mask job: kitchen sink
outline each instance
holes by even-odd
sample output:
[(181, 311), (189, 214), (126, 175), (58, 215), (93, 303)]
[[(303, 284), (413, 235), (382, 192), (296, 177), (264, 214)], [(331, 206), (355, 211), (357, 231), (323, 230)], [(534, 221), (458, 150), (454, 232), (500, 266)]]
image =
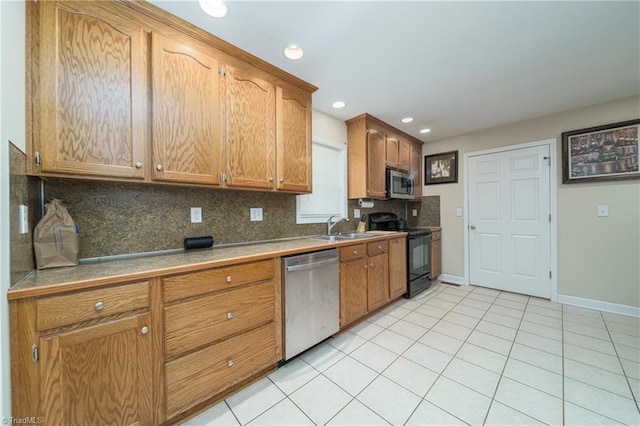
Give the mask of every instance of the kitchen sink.
[(361, 233), (345, 233), (347, 234), (330, 235), (326, 235), (315, 237), (313, 238), (326, 241), (345, 241), (358, 239), (365, 238), (370, 238), (376, 236), (371, 234)]

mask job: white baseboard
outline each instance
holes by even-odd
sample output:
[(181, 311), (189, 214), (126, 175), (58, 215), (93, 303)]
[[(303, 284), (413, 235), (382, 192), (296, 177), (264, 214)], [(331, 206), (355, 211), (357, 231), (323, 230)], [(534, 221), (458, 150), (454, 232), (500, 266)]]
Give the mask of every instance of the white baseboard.
[(557, 302), (570, 305), (609, 312), (617, 314), (640, 318), (640, 307), (619, 304), (572, 296), (558, 294)]
[(439, 281), (452, 284), (460, 285), (464, 285), (464, 277), (446, 274), (440, 274), (437, 279)]

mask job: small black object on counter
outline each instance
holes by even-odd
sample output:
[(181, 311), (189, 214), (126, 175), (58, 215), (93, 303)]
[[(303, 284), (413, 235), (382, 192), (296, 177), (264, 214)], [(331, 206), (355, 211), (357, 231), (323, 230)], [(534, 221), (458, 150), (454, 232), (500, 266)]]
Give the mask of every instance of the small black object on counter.
[(205, 248), (213, 247), (212, 246), (214, 242), (212, 236), (206, 236), (202, 237), (184, 238), (184, 246), (185, 250)]

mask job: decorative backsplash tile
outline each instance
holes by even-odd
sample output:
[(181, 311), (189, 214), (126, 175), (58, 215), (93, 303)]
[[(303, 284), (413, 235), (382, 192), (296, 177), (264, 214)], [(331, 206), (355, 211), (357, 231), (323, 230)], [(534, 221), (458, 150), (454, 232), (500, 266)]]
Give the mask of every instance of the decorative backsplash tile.
[[(88, 258), (182, 248), (184, 238), (212, 235), (216, 244), (232, 243), (321, 234), (326, 232), (326, 224), (296, 224), (296, 195), (287, 194), (131, 183), (97, 182), (62, 179), (48, 179), (45, 183), (45, 197), (62, 199), (79, 227), (80, 258)], [(420, 213), (417, 218), (410, 217), (410, 225), (439, 225), (439, 197), (428, 197), (436, 200), (409, 203), (399, 200), (377, 201), (374, 209), (362, 209), (363, 214), (375, 211), (392, 211), (404, 218), (407, 204), (411, 215), (411, 208), (417, 208)], [(190, 224), (190, 207), (202, 207), (203, 223)], [(351, 217), (351, 222), (339, 224), (334, 228), (335, 232), (354, 232), (358, 220)], [(250, 208), (263, 208), (263, 222), (250, 222)], [(349, 200), (349, 214), (353, 215), (353, 209), (358, 207), (356, 200)], [(423, 217), (433, 221), (437, 216), (437, 223), (418, 223)], [(437, 207), (437, 214), (424, 212)]]
[[(9, 142), (10, 197), (10, 283), (13, 285), (34, 269), (33, 238), (33, 230), (39, 218), (40, 213), (39, 192), (39, 178), (26, 176), (26, 155)], [(27, 205), (29, 210), (29, 234), (19, 234), (19, 219), (18, 215), (19, 205)]]

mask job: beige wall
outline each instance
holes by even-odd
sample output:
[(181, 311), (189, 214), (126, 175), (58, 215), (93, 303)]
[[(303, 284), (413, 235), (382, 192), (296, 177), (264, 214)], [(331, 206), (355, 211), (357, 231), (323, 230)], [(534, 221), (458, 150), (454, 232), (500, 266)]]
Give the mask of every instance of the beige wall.
[[(463, 217), (455, 217), (455, 209), (463, 206), (463, 190), (464, 174), (462, 158), (465, 153), (503, 146), (550, 139), (557, 139), (556, 159), (558, 182), (557, 186), (558, 228), (558, 294), (639, 307), (640, 300), (640, 180), (622, 182), (562, 184), (561, 160), (561, 132), (638, 118), (640, 114), (640, 95), (619, 100), (532, 119), (424, 144), (423, 155), (459, 149), (459, 180), (457, 184), (427, 186), (423, 188), (423, 195), (440, 195), (443, 255), (443, 273), (458, 276), (464, 276), (463, 246), (464, 242)], [(599, 203), (609, 205), (610, 216), (606, 218), (596, 217), (596, 207)]]
[(312, 132), (314, 137), (319, 137), (333, 142), (347, 144), (347, 129), (346, 125), (343, 121), (316, 110), (312, 110)]

